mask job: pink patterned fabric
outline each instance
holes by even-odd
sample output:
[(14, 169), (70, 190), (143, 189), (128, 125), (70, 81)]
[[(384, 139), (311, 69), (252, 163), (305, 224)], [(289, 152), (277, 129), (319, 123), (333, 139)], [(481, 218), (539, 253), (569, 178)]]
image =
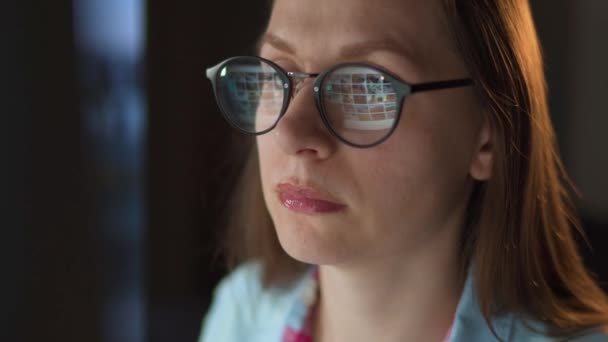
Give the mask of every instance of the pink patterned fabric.
[(306, 287), (302, 294), (288, 315), (287, 322), (282, 338), (282, 342), (313, 342), (313, 321), (316, 310), (316, 307), (318, 295), (318, 282), (319, 277), (318, 268), (314, 268), (312, 271), (305, 284)]
[(444, 338), (443, 342), (449, 342), (451, 335), (453, 324), (452, 322), (452, 326), (450, 326), (446, 335)]

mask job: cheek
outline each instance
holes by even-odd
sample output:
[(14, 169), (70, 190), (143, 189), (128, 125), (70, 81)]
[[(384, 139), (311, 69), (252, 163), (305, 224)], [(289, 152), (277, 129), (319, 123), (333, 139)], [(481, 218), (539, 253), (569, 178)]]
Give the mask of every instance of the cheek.
[(267, 189), (273, 178), (272, 165), (278, 165), (278, 151), (276, 151), (274, 146), (271, 142), (268, 135), (256, 137), (256, 146), (258, 154), (260, 172), (263, 190), (266, 196)]
[(376, 212), (382, 217), (388, 217), (402, 214), (404, 206), (409, 206), (416, 198), (420, 199), (425, 190), (429, 188), (424, 185), (429, 183), (429, 178), (433, 178), (429, 161), (425, 154), (419, 149), (402, 148), (398, 150), (387, 149), (380, 152), (370, 160), (360, 160), (359, 165), (357, 179), (360, 183), (358, 187), (365, 189), (365, 193), (361, 198), (366, 202), (365, 207), (369, 208)]
[(278, 202), (276, 198), (276, 186), (280, 181), (284, 181), (285, 177), (293, 175), (293, 163), (288, 163), (287, 156), (280, 148), (277, 144), (273, 136), (273, 132), (256, 137), (256, 146), (258, 155), (258, 159), (263, 196), (268, 209), (271, 215), (275, 213)]
[(440, 168), (439, 173), (445, 172), (461, 178), (467, 175), (472, 156), (475, 151), (478, 132), (481, 124), (481, 110), (477, 103), (472, 90), (468, 88), (458, 88), (426, 94), (417, 98), (411, 98), (410, 107), (406, 109), (405, 116), (404, 135), (417, 137), (409, 141), (414, 144), (418, 159), (428, 160), (429, 166), (435, 168)]
[(417, 221), (430, 218), (435, 210), (441, 210), (449, 206), (455, 201), (461, 201), (468, 178), (468, 171), (474, 144), (475, 124), (465, 104), (452, 105), (453, 111), (444, 110), (446, 103), (437, 100), (432, 103), (414, 100), (404, 113), (398, 128), (387, 141), (353, 160), (358, 166), (357, 173), (358, 186), (365, 192), (361, 197), (365, 202), (365, 206), (377, 212), (375, 218), (400, 219), (406, 216)]

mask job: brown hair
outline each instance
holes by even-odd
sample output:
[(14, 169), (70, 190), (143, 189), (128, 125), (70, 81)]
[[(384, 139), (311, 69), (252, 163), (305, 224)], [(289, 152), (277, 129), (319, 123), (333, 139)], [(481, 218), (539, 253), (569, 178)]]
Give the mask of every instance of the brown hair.
[[(584, 238), (569, 198), (569, 182), (557, 150), (554, 132), (549, 117), (541, 51), (527, 0), (442, 0), (448, 23), (475, 83), (477, 93), (485, 106), (494, 131), (494, 161), (493, 176), (489, 181), (478, 184), (470, 200), (468, 218), (462, 238), (463, 271), (473, 259), (476, 291), (486, 322), (494, 313), (511, 312), (541, 320), (549, 324), (551, 335), (564, 335), (590, 328), (608, 325), (608, 299), (585, 268), (577, 249), (575, 233)], [(234, 197), (233, 216), (224, 246), (231, 266), (245, 260), (258, 259), (264, 267), (264, 286), (279, 285), (294, 278), (306, 266), (291, 258), (282, 250), (263, 200), (255, 150), (253, 148)]]

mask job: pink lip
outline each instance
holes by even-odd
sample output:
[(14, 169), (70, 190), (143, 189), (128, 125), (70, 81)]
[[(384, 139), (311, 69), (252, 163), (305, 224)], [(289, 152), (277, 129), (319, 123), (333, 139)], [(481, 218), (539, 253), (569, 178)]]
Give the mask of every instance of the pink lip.
[(296, 212), (309, 214), (337, 212), (344, 209), (347, 206), (335, 202), (331, 197), (309, 187), (304, 187), (286, 183), (278, 184), (278, 192), (279, 198), (284, 207)]

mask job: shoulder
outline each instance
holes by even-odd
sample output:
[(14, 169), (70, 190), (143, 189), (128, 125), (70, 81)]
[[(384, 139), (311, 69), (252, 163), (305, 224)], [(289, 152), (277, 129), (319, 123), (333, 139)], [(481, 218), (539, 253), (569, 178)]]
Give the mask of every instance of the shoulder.
[(287, 314), (295, 301), (298, 285), (298, 281), (289, 287), (281, 288), (263, 288), (262, 283), (262, 265), (256, 262), (249, 262), (238, 267), (223, 279), (215, 289), (211, 306), (205, 317), (199, 342), (215, 341), (268, 340), (278, 340), (284, 326)]
[(568, 337), (553, 337), (549, 334), (550, 326), (538, 320), (511, 312), (493, 316), (490, 321), (491, 327), (485, 319), (480, 309), (473, 273), (469, 270), (461, 298), (458, 305), (452, 332), (451, 342), (492, 341), (497, 341), (494, 331), (502, 341), (511, 342), (525, 341), (530, 342), (559, 342), (563, 341), (586, 342), (608, 342), (608, 332), (599, 328), (586, 330)]
[(608, 330), (599, 328), (586, 330), (569, 336), (559, 337), (551, 337), (548, 332), (549, 330), (549, 326), (539, 321), (524, 320), (518, 320), (514, 323), (511, 341), (521, 341), (556, 342), (566, 341), (573, 342), (608, 342)]
[(591, 329), (576, 335), (572, 337), (569, 341), (584, 342), (608, 342), (608, 328), (597, 328), (595, 329)]

